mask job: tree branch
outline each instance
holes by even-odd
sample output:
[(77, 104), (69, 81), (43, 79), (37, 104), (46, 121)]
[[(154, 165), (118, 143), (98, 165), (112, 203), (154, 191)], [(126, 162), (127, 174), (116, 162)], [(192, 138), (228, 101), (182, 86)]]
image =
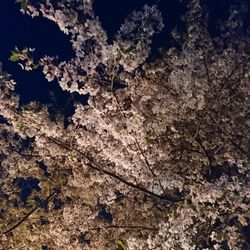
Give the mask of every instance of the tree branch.
[[(2, 233), (0, 234), (2, 235), (10, 233), (12, 231), (18, 227), (24, 222), (28, 219), (28, 217), (36, 211), (39, 207), (38, 205), (36, 206), (26, 214), (16, 223), (8, 229)], [(47, 197), (44, 202), (48, 202), (57, 192), (55, 191)]]
[(58, 145), (63, 147), (71, 151), (74, 151), (78, 153), (84, 157), (89, 163), (86, 163), (87, 166), (94, 170), (101, 172), (118, 181), (121, 182), (129, 187), (137, 190), (161, 200), (172, 202), (176, 202), (180, 201), (184, 199), (183, 197), (179, 198), (180, 197), (173, 197), (169, 195), (160, 195), (153, 192), (138, 184), (135, 184), (124, 179), (118, 175), (109, 171), (104, 169), (95, 162), (89, 157), (85, 154), (76, 148), (72, 147), (65, 143), (60, 140), (50, 137), (45, 137), (52, 141)]

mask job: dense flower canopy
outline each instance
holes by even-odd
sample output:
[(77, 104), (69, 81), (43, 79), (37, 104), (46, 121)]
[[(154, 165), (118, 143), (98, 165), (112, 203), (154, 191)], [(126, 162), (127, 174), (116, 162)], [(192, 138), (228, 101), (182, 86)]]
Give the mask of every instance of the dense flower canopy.
[(190, 0), (185, 18), (186, 32), (173, 31), (173, 37), (180, 43), (181, 47), (164, 50), (158, 58), (148, 60), (153, 36), (164, 28), (164, 23), (160, 10), (155, 6), (145, 5), (141, 11), (133, 11), (121, 26), (112, 43), (108, 43), (107, 35), (93, 9), (93, 0), (48, 0), (32, 1), (21, 1), (21, 11), (33, 17), (40, 15), (57, 23), (62, 32), (70, 36), (75, 57), (66, 62), (47, 54), (36, 63), (31, 54), (36, 52), (32, 48), (14, 49), (10, 60), (17, 61), (23, 70), (36, 70), (40, 67), (48, 81), (56, 80), (62, 90), (88, 96), (88, 104), (74, 101), (74, 114), (68, 118), (51, 104), (47, 105), (34, 101), (26, 105), (20, 104), (18, 95), (15, 91), (16, 84), (8, 73), (0, 69), (0, 241), (2, 249), (118, 249), (122, 250), (167, 249), (250, 249), (250, 241), (248, 232), (250, 228), (250, 167), (249, 162), (250, 134), (250, 28), (245, 20), (248, 10), (244, 1), (231, 7), (227, 20), (218, 24), (218, 35), (210, 35), (208, 28), (208, 13), (199, 0)]

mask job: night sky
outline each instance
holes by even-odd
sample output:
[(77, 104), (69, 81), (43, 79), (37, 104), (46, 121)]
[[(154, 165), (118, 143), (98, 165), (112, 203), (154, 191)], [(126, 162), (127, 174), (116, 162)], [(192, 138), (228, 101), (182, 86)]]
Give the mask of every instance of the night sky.
[[(2, 0), (0, 8), (0, 23), (1, 27), (0, 52), (0, 60), (3, 64), (4, 70), (12, 74), (13, 78), (17, 81), (17, 91), (21, 96), (21, 103), (26, 104), (33, 100), (37, 100), (43, 103), (48, 103), (52, 92), (56, 95), (59, 102), (63, 103), (68, 94), (63, 92), (57, 84), (49, 83), (44, 77), (40, 69), (30, 72), (22, 71), (17, 63), (13, 63), (8, 61), (11, 51), (16, 46), (20, 49), (27, 47), (36, 48), (35, 58), (40, 58), (44, 55), (57, 56), (62, 60), (67, 60), (74, 56), (74, 52), (71, 48), (70, 41), (70, 37), (62, 33), (59, 29), (56, 24), (44, 18), (40, 17), (32, 18), (26, 15), (21, 14), (19, 10), (19, 4), (15, 4), (15, 0)], [(144, 4), (152, 4), (157, 3), (164, 17), (165, 27), (161, 34), (157, 35), (154, 39), (152, 47), (152, 57), (157, 56), (158, 48), (163, 47), (168, 48), (176, 45), (170, 38), (169, 34), (173, 27), (178, 26), (181, 30), (186, 28), (180, 17), (185, 13), (187, 0), (117, 0), (94, 0), (94, 9), (97, 16), (99, 16), (104, 28), (107, 32), (109, 37), (109, 42), (112, 42), (114, 35), (119, 28), (127, 14), (134, 10), (140, 10)], [(213, 20), (218, 17), (224, 18), (228, 10), (229, 3), (233, 1), (223, 0), (218, 1), (212, 0), (208, 0), (208, 5), (211, 15), (210, 21), (213, 25)], [(79, 99), (83, 98), (76, 95), (75, 93), (74, 97)]]

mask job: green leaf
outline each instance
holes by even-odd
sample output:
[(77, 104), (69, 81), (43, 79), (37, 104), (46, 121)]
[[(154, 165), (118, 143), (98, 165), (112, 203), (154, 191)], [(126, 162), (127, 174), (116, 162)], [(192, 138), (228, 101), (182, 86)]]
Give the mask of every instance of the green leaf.
[(218, 216), (218, 219), (221, 220), (219, 221), (223, 223), (225, 221), (225, 217), (221, 215), (222, 216)]
[(16, 53), (12, 52), (12, 54), (9, 58), (10, 61), (15, 62), (20, 60), (20, 55)]
[(34, 64), (32, 65), (32, 69), (36, 69), (40, 66), (39, 62), (38, 64)]
[(116, 250), (126, 250), (127, 248), (126, 244), (121, 240), (117, 240), (116, 243)]
[(27, 1), (23, 1), (21, 5), (21, 8), (24, 10), (28, 9), (27, 8)]
[(21, 8), (22, 10), (26, 10), (27, 9), (28, 1), (29, 0), (16, 0), (16, 3), (20, 3), (21, 4)]
[(126, 49), (122, 52), (127, 53), (128, 53), (132, 52), (135, 48), (132, 46), (130, 46), (130, 47)]

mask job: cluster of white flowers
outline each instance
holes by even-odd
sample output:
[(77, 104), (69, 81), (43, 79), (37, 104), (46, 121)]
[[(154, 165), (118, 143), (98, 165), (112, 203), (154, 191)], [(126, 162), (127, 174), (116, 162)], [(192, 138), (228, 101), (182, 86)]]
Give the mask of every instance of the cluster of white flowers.
[[(250, 101), (249, 78), (250, 60), (249, 56), (250, 38), (243, 31), (242, 19), (237, 20), (240, 10), (233, 8), (221, 36), (210, 37), (206, 23), (207, 19), (199, 0), (191, 0), (186, 17), (187, 27), (181, 50), (171, 49), (159, 58), (150, 63), (145, 61), (149, 53), (152, 36), (163, 28), (163, 20), (156, 6), (144, 6), (142, 11), (134, 11), (121, 27), (112, 45), (107, 43), (107, 36), (93, 10), (91, 0), (42, 0), (37, 3), (28, 5), (26, 12), (32, 16), (41, 15), (56, 22), (61, 30), (71, 36), (76, 56), (67, 62), (56, 63), (55, 57), (45, 56), (39, 62), (48, 81), (57, 80), (63, 90), (90, 95), (87, 106), (76, 102), (74, 114), (68, 120), (68, 126), (64, 124), (65, 116), (59, 112), (53, 115), (53, 121), (47, 106), (37, 102), (32, 102), (24, 106), (19, 105), (19, 97), (15, 93), (15, 83), (8, 74), (0, 70), (0, 241), (4, 249), (103, 249), (176, 249), (249, 249), (249, 243), (246, 232), (249, 227), (250, 174), (249, 155), (249, 117)], [(116, 88), (115, 81), (123, 84), (125, 88)], [(143, 66), (135, 71), (139, 64)]]
[[(52, 75), (57, 78), (63, 90), (85, 94), (95, 95), (100, 87), (93, 81), (88, 81), (90, 75), (100, 81), (104, 80), (102, 74), (98, 73), (98, 67), (105, 71), (107, 84), (112, 88), (113, 80), (117, 75), (118, 70), (121, 66), (124, 71), (131, 73), (146, 60), (150, 52), (150, 45), (154, 34), (159, 32), (163, 27), (163, 21), (160, 13), (156, 6), (149, 7), (145, 5), (142, 11), (134, 11), (121, 27), (117, 34), (116, 38), (112, 44), (107, 44), (107, 34), (103, 29), (99, 20), (94, 14), (92, 6), (92, 1), (69, 1), (65, 0), (56, 2), (52, 1), (41, 1), (42, 3), (34, 5), (27, 10), (27, 14), (32, 14), (40, 11), (43, 16), (57, 23), (60, 29), (65, 33), (71, 36), (72, 47), (75, 52), (75, 57), (68, 62), (63, 62), (58, 65), (53, 65), (50, 57), (45, 57), (41, 62), (44, 67), (44, 73), (48, 75), (48, 79), (53, 79)], [(33, 8), (33, 12), (29, 11)]]

